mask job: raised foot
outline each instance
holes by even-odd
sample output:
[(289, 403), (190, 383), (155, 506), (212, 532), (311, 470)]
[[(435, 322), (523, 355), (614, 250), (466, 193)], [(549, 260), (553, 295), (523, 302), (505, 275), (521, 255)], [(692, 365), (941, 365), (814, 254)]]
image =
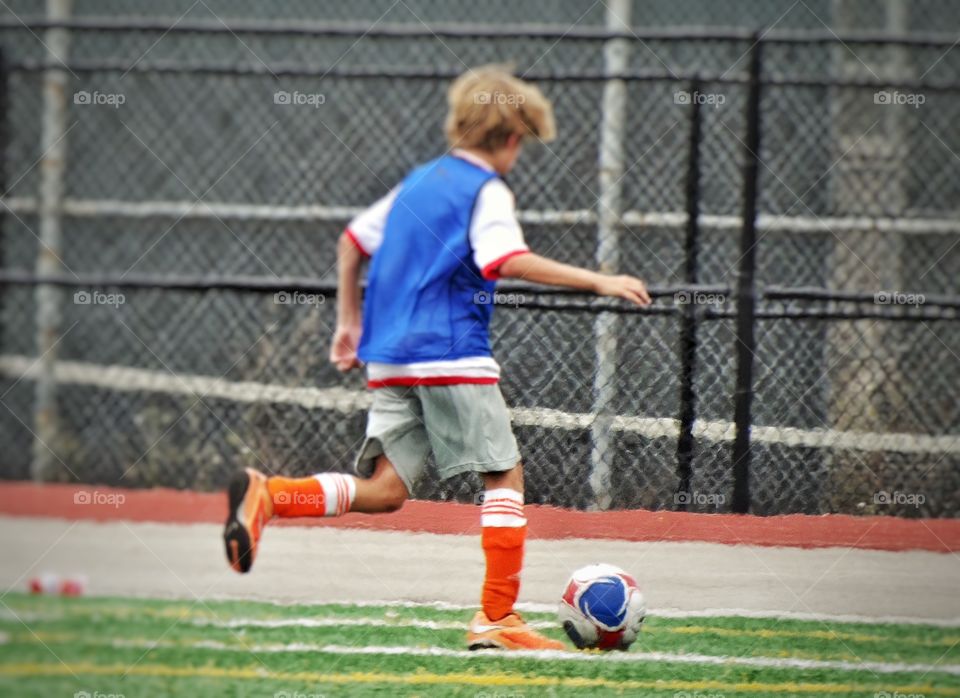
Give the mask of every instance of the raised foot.
[(265, 475), (251, 468), (247, 468), (234, 475), (228, 487), (228, 512), (223, 535), (228, 562), (235, 571), (242, 573), (248, 573), (253, 565), (263, 528), (272, 515), (272, 501), (267, 486), (267, 479)]

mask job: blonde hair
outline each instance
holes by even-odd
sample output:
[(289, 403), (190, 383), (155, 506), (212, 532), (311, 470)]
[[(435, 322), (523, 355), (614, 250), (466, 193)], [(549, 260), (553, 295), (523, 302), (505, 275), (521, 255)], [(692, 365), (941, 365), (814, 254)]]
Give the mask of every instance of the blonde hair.
[(449, 112), (446, 119), (445, 130), (450, 147), (476, 148), (487, 151), (492, 151), (504, 146), (511, 135), (532, 136), (542, 141), (552, 141), (556, 134), (552, 105), (537, 87), (512, 75), (509, 65), (486, 65), (468, 71), (456, 79), (450, 86), (447, 96)]

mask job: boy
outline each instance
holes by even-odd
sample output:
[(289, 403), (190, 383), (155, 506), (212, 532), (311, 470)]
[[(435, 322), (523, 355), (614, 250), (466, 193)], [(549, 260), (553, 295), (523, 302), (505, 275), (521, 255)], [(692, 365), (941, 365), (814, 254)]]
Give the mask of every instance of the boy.
[[(467, 471), (479, 472), (486, 487), (481, 517), (486, 573), (482, 591), (482, 605), (470, 625), (467, 638), (469, 648), (562, 649), (563, 645), (532, 630), (515, 611), (526, 531), (522, 468), (507, 409), (498, 386), (499, 368), (490, 351), (488, 331), (493, 306), (487, 301), (498, 278), (516, 278), (621, 297), (641, 306), (651, 303), (643, 282), (633, 277), (604, 275), (552, 261), (529, 252), (516, 217), (513, 196), (501, 177), (513, 168), (525, 139), (552, 140), (555, 130), (551, 104), (538, 89), (494, 65), (462, 74), (449, 88), (446, 132), (451, 152), (413, 170), (398, 186), (351, 222), (338, 243), (338, 320), (329, 358), (342, 372), (365, 364), (373, 397), (364, 441), (355, 464), (357, 476), (327, 472), (308, 478), (267, 477), (251, 468), (237, 475), (229, 487), (229, 510), (224, 536), (229, 562), (239, 572), (250, 571), (263, 525), (273, 517), (336, 516), (352, 511), (370, 513), (395, 511), (401, 507), (421, 475), (431, 449), (443, 478)], [(371, 259), (362, 313), (359, 283), (362, 262)]]

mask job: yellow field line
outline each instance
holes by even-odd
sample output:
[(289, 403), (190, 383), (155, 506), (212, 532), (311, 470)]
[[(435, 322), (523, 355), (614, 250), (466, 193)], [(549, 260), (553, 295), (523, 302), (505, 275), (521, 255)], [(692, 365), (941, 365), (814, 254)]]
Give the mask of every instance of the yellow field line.
[(928, 684), (909, 686), (866, 686), (862, 684), (789, 682), (778, 683), (664, 680), (618, 680), (584, 677), (556, 677), (507, 674), (442, 673), (419, 672), (412, 674), (397, 674), (374, 672), (358, 672), (334, 674), (315, 672), (269, 672), (260, 667), (238, 668), (204, 666), (200, 667), (178, 667), (160, 664), (128, 666), (119, 664), (101, 665), (90, 663), (34, 663), (0, 664), (0, 676), (23, 677), (61, 676), (66, 675), (135, 676), (174, 678), (198, 678), (284, 681), (305, 684), (325, 684), (467, 685), (476, 686), (586, 688), (607, 688), (615, 690), (703, 691), (765, 693), (802, 693), (817, 694), (866, 693), (879, 691), (942, 696), (960, 696), (960, 689), (938, 687)]
[[(749, 637), (764, 639), (782, 638), (787, 639), (806, 639), (866, 643), (889, 643), (920, 647), (953, 647), (960, 643), (960, 636), (950, 635), (931, 640), (908, 637), (893, 638), (879, 635), (830, 630), (741, 629), (699, 625), (681, 626), (662, 626), (654, 623), (647, 626), (645, 631), (652, 634), (661, 633), (688, 635), (713, 635), (732, 638)], [(119, 617), (141, 618), (145, 616), (157, 618), (187, 620), (209, 620), (218, 618), (217, 614), (181, 606), (156, 609), (125, 605), (103, 604), (85, 604), (83, 609), (68, 609), (66, 613), (72, 617), (86, 617), (95, 613)], [(266, 616), (263, 620), (289, 620), (287, 616)], [(325, 618), (335, 618), (339, 616), (335, 614), (321, 616)]]
[(679, 634), (708, 634), (726, 637), (756, 637), (765, 639), (778, 638), (832, 640), (867, 643), (872, 642), (882, 642), (930, 647), (948, 646), (953, 647), (960, 642), (960, 636), (947, 636), (933, 641), (916, 638), (893, 638), (875, 635), (829, 630), (796, 631), (790, 630), (758, 629), (754, 630), (701, 626), (682, 626), (672, 627), (652, 626), (646, 629), (651, 632), (663, 632)]

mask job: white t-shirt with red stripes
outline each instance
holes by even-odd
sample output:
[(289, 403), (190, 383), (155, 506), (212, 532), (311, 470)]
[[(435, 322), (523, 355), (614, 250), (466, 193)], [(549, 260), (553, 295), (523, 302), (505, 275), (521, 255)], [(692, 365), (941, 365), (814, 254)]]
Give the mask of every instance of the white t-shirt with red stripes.
[[(495, 177), (481, 188), (474, 209), (469, 231), (470, 245), (473, 252), (473, 260), (485, 279), (498, 279), (500, 266), (509, 258), (529, 251), (516, 215), (514, 195), (501, 179)], [(428, 385), (474, 383), (496, 383), (499, 379), (500, 367), (492, 357), (466, 357), (458, 359), (400, 364), (371, 363), (367, 365), (368, 385), (373, 388), (394, 385)], [(372, 256), (379, 248), (382, 241), (387, 218), (399, 189), (395, 188), (354, 218), (345, 231), (347, 236), (365, 256)], [(451, 154), (491, 171), (492, 167), (483, 160), (456, 148)]]

